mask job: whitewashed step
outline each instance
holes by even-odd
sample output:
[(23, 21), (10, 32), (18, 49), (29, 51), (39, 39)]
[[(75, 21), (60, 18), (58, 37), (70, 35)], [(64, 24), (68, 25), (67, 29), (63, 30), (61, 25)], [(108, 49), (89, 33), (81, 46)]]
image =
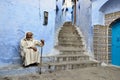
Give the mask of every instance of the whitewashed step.
[(96, 67), (100, 65), (99, 62), (98, 62), (87, 60), (83, 61), (73, 61), (67, 62), (63, 62), (57, 63), (59, 62), (53, 63), (49, 63), (49, 64), (52, 68), (53, 66), (55, 70), (61, 70), (74, 69), (81, 68), (92, 67)]
[(60, 34), (63, 33), (68, 34), (69, 33), (74, 34), (78, 33), (77, 30), (62, 30), (61, 29)]
[(61, 54), (59, 55), (75, 55), (84, 54), (84, 51), (83, 50), (79, 51), (65, 51), (61, 50), (59, 53)]
[(65, 44), (72, 45), (83, 45), (82, 41), (76, 41), (78, 42), (74, 41), (62, 41), (58, 43), (60, 44), (64, 44), (67, 45)]
[(76, 31), (75, 30), (77, 29), (73, 26), (66, 26), (68, 27), (63, 26), (62, 28), (61, 26), (61, 31), (70, 30)]
[(62, 25), (65, 26), (71, 26), (72, 24), (72, 22), (66, 22)]
[(70, 41), (75, 41), (73, 42), (78, 41), (82, 41), (82, 37), (72, 36), (65, 36), (67, 37), (63, 36), (61, 36), (57, 39), (60, 40), (59, 42), (63, 40)]
[(55, 48), (61, 51), (79, 51), (84, 50), (83, 46), (82, 48), (76, 47), (78, 48), (74, 47), (68, 47), (60, 46), (56, 46)]
[(62, 34), (58, 36), (60, 37), (58, 38), (62, 37), (66, 37), (69, 38), (73, 37), (71, 38), (80, 37), (79, 35), (69, 34)]
[(81, 44), (81, 45), (69, 44), (58, 44), (61, 46), (66, 48), (69, 47), (82, 49), (84, 48), (84, 45)]

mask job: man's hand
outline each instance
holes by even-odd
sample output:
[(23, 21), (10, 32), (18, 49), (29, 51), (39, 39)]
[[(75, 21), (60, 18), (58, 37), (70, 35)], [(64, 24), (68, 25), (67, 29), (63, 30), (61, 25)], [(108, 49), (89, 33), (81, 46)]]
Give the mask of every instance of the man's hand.
[(28, 47), (28, 49), (32, 49), (32, 47)]
[(40, 40), (42, 44), (43, 46), (44, 44), (44, 40)]
[(34, 49), (32, 50), (37, 51), (37, 48), (35, 47), (30, 47), (27, 49)]
[(35, 47), (32, 48), (34, 49), (32, 50), (37, 51), (37, 48)]

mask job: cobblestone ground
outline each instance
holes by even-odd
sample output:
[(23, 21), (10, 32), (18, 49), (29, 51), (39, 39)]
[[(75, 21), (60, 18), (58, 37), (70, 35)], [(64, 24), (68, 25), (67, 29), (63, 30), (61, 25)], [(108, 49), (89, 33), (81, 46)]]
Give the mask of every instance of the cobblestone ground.
[(1, 77), (0, 80), (120, 80), (120, 68), (110, 67), (91, 67), (93, 68), (88, 68), (78, 69), (70, 70), (58, 71), (50, 73), (44, 73), (40, 75), (38, 74), (25, 75), (21, 76), (13, 76), (5, 77)]

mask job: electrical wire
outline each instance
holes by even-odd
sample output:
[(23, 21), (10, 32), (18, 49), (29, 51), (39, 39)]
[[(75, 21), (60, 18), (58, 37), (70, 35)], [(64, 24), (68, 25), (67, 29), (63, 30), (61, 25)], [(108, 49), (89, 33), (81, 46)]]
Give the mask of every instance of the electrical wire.
[(41, 20), (41, 13), (40, 10), (41, 12), (40, 7), (40, 0), (39, 1), (39, 20)]

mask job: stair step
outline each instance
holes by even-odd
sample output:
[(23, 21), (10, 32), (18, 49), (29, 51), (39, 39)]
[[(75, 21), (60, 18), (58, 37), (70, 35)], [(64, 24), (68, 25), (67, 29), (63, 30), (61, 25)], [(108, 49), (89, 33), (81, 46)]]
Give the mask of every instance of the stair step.
[(63, 57), (65, 56), (60, 56), (56, 58), (58, 59), (54, 62), (60, 62), (58, 63), (63, 62), (76, 61), (82, 61), (89, 60), (89, 56), (71, 56)]
[(14, 76), (12, 75), (16, 76), (19, 75), (32, 74), (36, 73), (40, 70), (39, 69), (38, 67), (31, 67), (25, 68), (20, 65), (16, 65), (12, 66), (8, 66), (4, 68), (4, 66), (1, 70), (0, 68), (0, 77), (3, 76)]
[(73, 43), (78, 42), (79, 43), (83, 41), (81, 40), (74, 40), (66, 39), (68, 40), (60, 39), (59, 38), (59, 42), (75, 42)]
[[(77, 54), (77, 55), (65, 55), (65, 54), (56, 55), (56, 56), (49, 56), (45, 58), (49, 58), (50, 60), (49, 61), (54, 63), (54, 62), (58, 62), (59, 64), (60, 62), (69, 62), (69, 61), (84, 61), (84, 60), (89, 60), (89, 56), (84, 54)], [(51, 59), (50, 58), (51, 58)]]
[(85, 50), (83, 49), (71, 49), (73, 50), (69, 49), (62, 49), (60, 50), (61, 52), (66, 51), (74, 51), (85, 52)]
[(68, 40), (73, 41), (73, 40), (76, 41), (76, 40), (79, 41), (80, 40), (81, 42), (82, 38), (83, 37), (68, 37), (70, 38), (64, 37), (58, 37), (58, 40), (63, 40), (70, 41)]
[(62, 55), (77, 55), (85, 53), (84, 52), (84, 50), (78, 51), (63, 51), (63, 50), (59, 52), (61, 56)]
[(93, 62), (89, 63), (82, 63), (70, 64), (58, 65), (56, 65), (55, 70), (64, 70), (75, 69), (82, 68), (91, 67), (95, 67), (99, 66), (99, 64), (94, 62), (92, 63)]
[[(61, 51), (79, 51), (84, 50), (84, 48), (82, 49), (78, 47), (77, 48), (75, 47), (69, 47), (59, 46), (55, 46), (55, 48)], [(84, 46), (84, 45), (83, 44), (83, 46)]]
[(98, 62), (87, 60), (83, 60), (85, 61), (66, 61), (60, 62), (48, 63), (49, 65), (54, 66), (59, 65), (57, 66), (62, 65), (63, 66), (64, 65), (68, 65), (70, 64), (75, 65), (76, 64), (81, 65), (79, 64), (85, 65), (96, 64), (97, 67), (98, 63)]
[(84, 48), (84, 45), (81, 44), (81, 45), (69, 44), (58, 44), (61, 46), (66, 48), (67, 47), (77, 48), (81, 49)]
[(80, 40), (75, 40), (77, 41), (73, 40), (75, 41), (71, 40), (61, 40), (60, 39), (59, 44), (65, 44), (63, 43), (68, 44), (72, 44), (83, 45), (82, 41)]
[(65, 37), (58, 37), (59, 40), (79, 40), (83, 37), (72, 37), (70, 36), (69, 38)]
[(68, 31), (61, 31), (60, 30), (59, 35), (64, 34), (75, 35), (79, 35), (78, 32), (74, 31), (70, 31), (66, 30)]
[(72, 23), (73, 22), (66, 22), (62, 25), (65, 26), (69, 26), (70, 25), (71, 27)]
[(58, 37), (63, 37), (61, 36), (67, 37), (65, 36), (72, 37), (70, 36), (75, 37), (82, 37), (78, 34), (69, 32), (67, 33), (60, 33)]
[(73, 47), (77, 48), (77, 47), (82, 49), (83, 47), (84, 49), (84, 45), (82, 44), (78, 44), (70, 43), (72, 44), (68, 43), (70, 44), (64, 43), (57, 43), (61, 46), (66, 47)]
[(76, 28), (72, 26), (73, 27), (69, 26), (66, 26), (68, 27), (63, 26), (62, 28), (61, 26), (61, 31), (70, 30), (71, 30), (75, 31), (76, 29)]
[(68, 55), (64, 54), (59, 54), (61, 55), (56, 55), (53, 57), (74, 57), (85, 56), (90, 57), (88, 55), (82, 54), (74, 54), (76, 55), (70, 54)]
[(79, 37), (81, 36), (72, 34), (71, 35), (69, 34), (61, 34), (63, 35), (59, 35), (58, 38), (63, 37), (71, 38), (72, 36), (72, 38)]
[(73, 41), (75, 42), (71, 41), (67, 42), (68, 41), (62, 41), (58, 43), (61, 45), (63, 44), (68, 45), (66, 44), (71, 45), (83, 45), (82, 41), (77, 42)]
[(78, 33), (77, 30), (62, 30), (58, 33), (62, 34), (60, 33), (66, 34), (71, 33), (69, 34), (74, 34)]

